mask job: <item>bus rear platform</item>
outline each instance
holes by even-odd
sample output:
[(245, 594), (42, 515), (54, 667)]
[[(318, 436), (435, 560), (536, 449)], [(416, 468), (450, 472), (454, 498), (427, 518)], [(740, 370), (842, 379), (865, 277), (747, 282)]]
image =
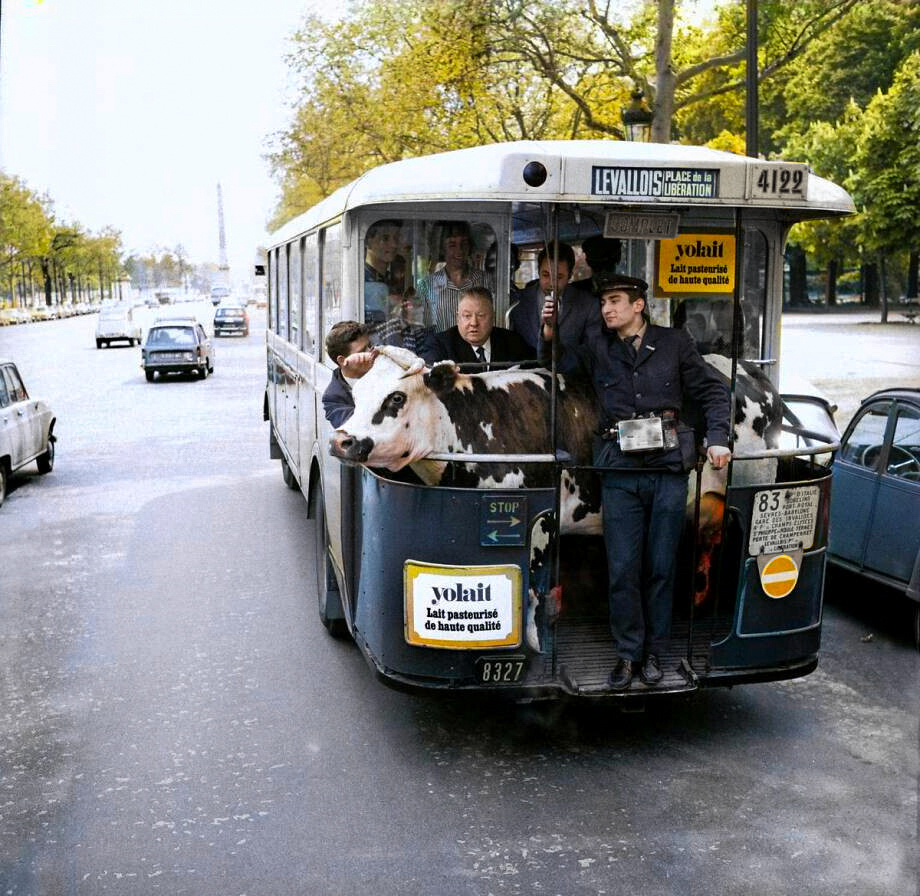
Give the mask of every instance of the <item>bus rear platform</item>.
[[(529, 543), (482, 548), (483, 535), (492, 530), (480, 524), (482, 509), (495, 500), (526, 502), (523, 517), (530, 523), (553, 507), (551, 490), (525, 490), (514, 493), (419, 487), (380, 478), (364, 470), (354, 506), (355, 518), (361, 520), (362, 539), (355, 547), (360, 573), (354, 597), (352, 634), (378, 676), (395, 688), (414, 691), (503, 691), (515, 699), (536, 700), (567, 696), (627, 700), (634, 697), (686, 693), (703, 688), (792, 678), (807, 674), (816, 667), (820, 637), (825, 535), (823, 522), (811, 549), (803, 551), (797, 589), (780, 601), (766, 596), (761, 588), (756, 559), (749, 553), (751, 504), (758, 489), (732, 489), (727, 522), (714, 564), (719, 573), (703, 602), (695, 605), (692, 553), (683, 553), (675, 596), (670, 647), (660, 658), (664, 677), (654, 685), (645, 685), (637, 675), (628, 691), (611, 691), (608, 677), (617, 660), (608, 621), (606, 561), (601, 536), (563, 535), (559, 540), (559, 566), (552, 571), (550, 591), (533, 601), (533, 576), (528, 571)], [(525, 621), (520, 639), (507, 645), (411, 643), (408, 635), (410, 614), (405, 606), (405, 564), (430, 563), (448, 578), (471, 561), (521, 570), (524, 602), (520, 611), (525, 619), (534, 603), (542, 605), (534, 623), (538, 644), (534, 644)], [(495, 675), (495, 669), (512, 671), (508, 677)], [(689, 537), (681, 551), (693, 552)], [(785, 483), (784, 490), (801, 483)]]

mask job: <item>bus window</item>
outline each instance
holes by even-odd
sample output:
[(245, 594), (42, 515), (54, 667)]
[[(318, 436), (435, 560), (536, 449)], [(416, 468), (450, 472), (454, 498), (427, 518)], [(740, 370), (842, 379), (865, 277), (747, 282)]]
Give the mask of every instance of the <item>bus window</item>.
[(392, 218), (374, 220), (365, 233), (364, 294), (364, 321), (371, 325), (374, 341), (380, 344), (399, 345), (418, 352), (427, 334), (434, 330), (445, 330), (455, 325), (460, 293), (467, 287), (484, 286), (490, 289), (499, 311), (507, 305), (507, 299), (497, 296), (495, 271), (487, 268), (490, 247), (498, 245), (495, 230), (489, 223), (470, 223), (463, 220), (416, 220), (408, 222)]
[(288, 302), (288, 247), (284, 246), (279, 251), (277, 261), (277, 284), (278, 288), (277, 313), (275, 332), (284, 339), (288, 339), (289, 335)]
[(760, 359), (764, 352), (763, 330), (767, 300), (767, 279), (768, 261), (767, 240), (765, 234), (755, 229), (746, 229), (743, 260), (741, 300), (743, 343), (742, 355), (748, 359)]
[(323, 310), (324, 328), (326, 332), (335, 323), (342, 319), (342, 227), (340, 223), (324, 229), (321, 250), (321, 305)]
[(269, 268), (269, 281), (270, 293), (269, 314), (268, 327), (273, 332), (277, 332), (278, 308), (278, 256), (281, 249), (277, 248), (271, 251), (268, 256)]
[(314, 350), (316, 342), (315, 336), (318, 332), (318, 300), (317, 277), (318, 255), (317, 249), (318, 243), (317, 233), (312, 233), (305, 238), (303, 244), (303, 281), (304, 285), (303, 344), (303, 350), (311, 354)]
[(302, 240), (289, 245), (289, 303), (290, 341), (298, 348), (302, 348), (300, 318), (301, 320), (302, 294), (301, 249)]

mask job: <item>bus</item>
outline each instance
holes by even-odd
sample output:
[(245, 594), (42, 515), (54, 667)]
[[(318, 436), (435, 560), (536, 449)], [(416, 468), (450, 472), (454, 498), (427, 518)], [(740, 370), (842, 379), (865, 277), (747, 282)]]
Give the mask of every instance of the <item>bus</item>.
[[(344, 464), (329, 452), (333, 432), (320, 402), (336, 368), (323, 343), (335, 323), (352, 320), (367, 323), (377, 344), (409, 357), (425, 334), (453, 322), (440, 320), (429, 298), (445, 265), (445, 237), (460, 230), (468, 237), (468, 277), (492, 290), (499, 323), (534, 276), (540, 251), (548, 248), (557, 267), (560, 244), (573, 247), (576, 276), (591, 282), (581, 247), (599, 236), (617, 247), (616, 271), (647, 280), (652, 323), (688, 327), (702, 354), (721, 361), (735, 393), (746, 369), (780, 384), (784, 243), (795, 222), (848, 215), (855, 210), (848, 193), (800, 164), (756, 159), (699, 147), (604, 141), (506, 142), (399, 161), (372, 169), (275, 232), (268, 250), (267, 382), (264, 399), (271, 457), (279, 459), (285, 483), (302, 492), (315, 530), (316, 582), (304, 586), (304, 600), (317, 600), (319, 618), (331, 635), (352, 638), (377, 676), (392, 687), (419, 691), (504, 692), (520, 700), (578, 697), (624, 700), (807, 675), (818, 665), (832, 458), (840, 440), (829, 406), (808, 394), (789, 395), (781, 405), (781, 438), (770, 445), (736, 443), (723, 496), (724, 508), (716, 532), (702, 533), (700, 467), (679, 562), (680, 572), (664, 678), (654, 686), (635, 681), (627, 691), (611, 691), (607, 676), (616, 659), (608, 622), (605, 556), (598, 534), (561, 531), (559, 484), (574, 460), (553, 446), (535, 445), (517, 459), (543, 465), (549, 476), (539, 487), (470, 487), (449, 476), (434, 483), (364, 464)], [(449, 626), (430, 608), (432, 593), (475, 596), (477, 614), (455, 613)], [(447, 470), (485, 459), (459, 452), (430, 456)], [(384, 266), (371, 251), (384, 228), (392, 245)], [(698, 582), (704, 556), (707, 585)]]

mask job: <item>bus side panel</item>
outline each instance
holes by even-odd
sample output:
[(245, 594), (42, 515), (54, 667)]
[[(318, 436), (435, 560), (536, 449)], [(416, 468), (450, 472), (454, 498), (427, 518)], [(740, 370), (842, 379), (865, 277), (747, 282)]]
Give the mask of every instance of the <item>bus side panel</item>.
[[(525, 545), (513, 547), (484, 547), (480, 544), (481, 526), (480, 511), (484, 497), (497, 494), (489, 491), (426, 487), (383, 480), (365, 469), (362, 484), (360, 575), (355, 613), (355, 638), (383, 674), (422, 679), (432, 686), (448, 686), (455, 681), (472, 678), (475, 658), (494, 651), (479, 649), (444, 649), (407, 644), (405, 634), (403, 574), (405, 559), (444, 565), (517, 565), (521, 570), (523, 595), (528, 593), (529, 548)], [(527, 497), (527, 533), (535, 515), (552, 508), (553, 496), (550, 489), (514, 491), (514, 498)], [(515, 652), (524, 652), (523, 643)], [(521, 610), (526, 615), (526, 599)]]
[[(767, 595), (761, 585), (757, 560), (745, 551), (739, 572), (739, 589), (731, 635), (711, 647), (710, 670), (714, 673), (724, 669), (760, 669), (809, 663), (816, 658), (820, 644), (827, 533), (827, 511), (830, 495), (830, 474), (806, 483), (820, 487), (820, 498), (812, 545), (803, 552), (797, 581), (792, 591), (785, 597), (774, 598)], [(749, 487), (731, 490), (731, 503), (743, 528), (743, 544), (747, 547), (754, 496), (761, 488)]]

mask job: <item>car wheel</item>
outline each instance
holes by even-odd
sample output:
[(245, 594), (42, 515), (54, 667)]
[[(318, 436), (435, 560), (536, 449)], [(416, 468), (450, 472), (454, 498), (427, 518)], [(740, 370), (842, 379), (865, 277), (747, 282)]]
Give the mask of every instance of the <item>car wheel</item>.
[(56, 439), (53, 434), (49, 434), (49, 437), (46, 451), (37, 458), (37, 466), (39, 474), (49, 474), (53, 469), (55, 458), (55, 443)]
[(151, 370), (145, 370), (145, 375), (147, 382), (153, 382), (155, 374), (155, 371)]
[(96, 339), (96, 346), (97, 350), (102, 348), (102, 340), (98, 339)]
[(0, 507), (4, 502), (7, 494), (8, 474), (7, 466), (5, 461), (0, 461)]
[(348, 625), (342, 615), (341, 601), (328, 550), (328, 532), (325, 519), (324, 502), (321, 489), (318, 489), (315, 522), (315, 553), (316, 589), (318, 597), (318, 608), (320, 620), (331, 636), (342, 639), (348, 635)]

